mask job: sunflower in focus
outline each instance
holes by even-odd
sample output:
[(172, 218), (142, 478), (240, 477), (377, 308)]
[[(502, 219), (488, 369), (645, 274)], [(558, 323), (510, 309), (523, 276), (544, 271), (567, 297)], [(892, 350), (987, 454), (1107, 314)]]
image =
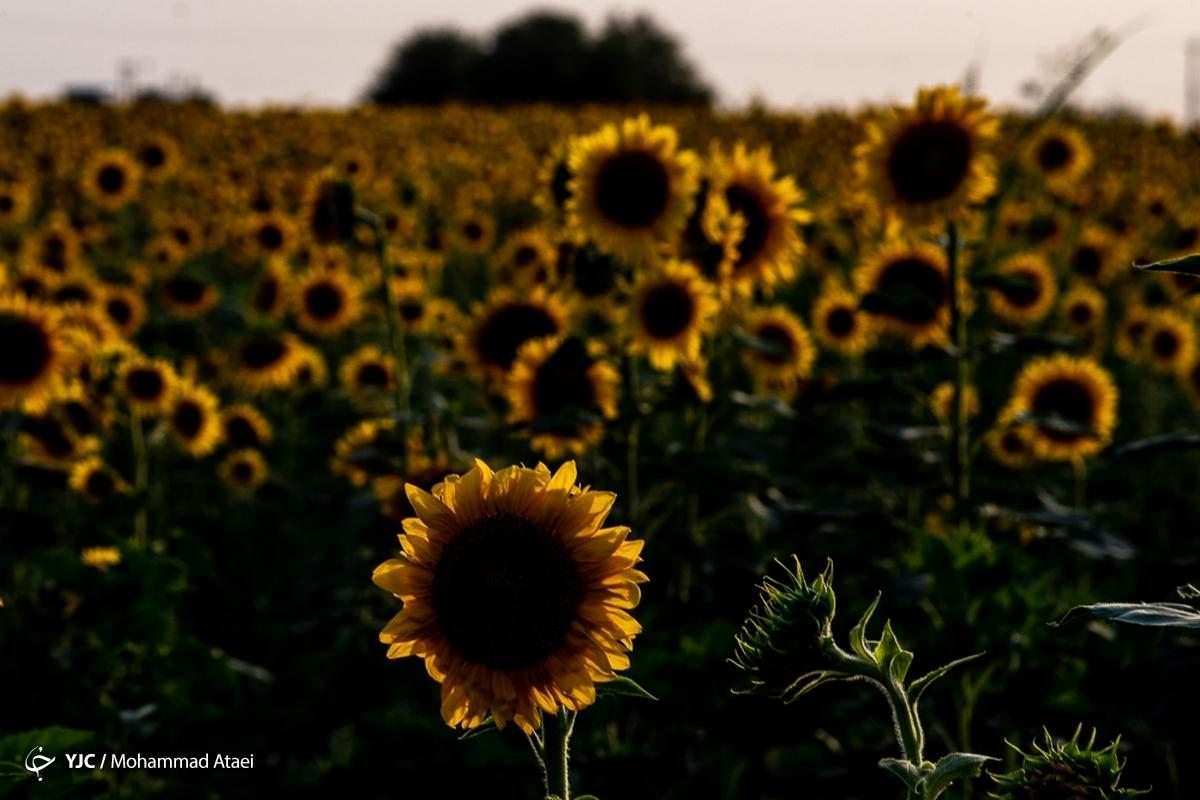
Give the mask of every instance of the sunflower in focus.
[(956, 87), (939, 87), (919, 90), (914, 106), (893, 108), (868, 124), (865, 139), (856, 149), (857, 171), (860, 179), (882, 207), (890, 210), (908, 224), (920, 227), (958, 217), (968, 206), (985, 200), (995, 189), (995, 163), (989, 149), (997, 131), (997, 122), (985, 109), (985, 101), (978, 98), (963, 98)]
[(741, 235), (736, 245), (737, 255), (732, 265), (732, 280), (741, 293), (749, 295), (757, 288), (769, 291), (778, 285), (791, 281), (795, 277), (797, 262), (805, 247), (796, 227), (811, 220), (811, 214), (800, 207), (803, 195), (790, 177), (779, 177), (766, 147), (752, 152), (739, 142), (731, 154), (714, 153), (713, 170), (715, 177), (713, 191), (722, 197), (729, 212), (741, 219)]
[(107, 210), (117, 210), (131, 202), (137, 196), (142, 172), (136, 161), (126, 151), (115, 149), (109, 149), (97, 153), (90, 158), (83, 168), (81, 189), (83, 194), (93, 202)]
[(1164, 374), (1171, 374), (1180, 372), (1195, 360), (1196, 350), (1196, 338), (1195, 327), (1189, 319), (1178, 312), (1170, 309), (1163, 309), (1155, 312), (1149, 317), (1142, 342), (1146, 361), (1157, 371)]
[(742, 361), (750, 372), (759, 391), (777, 395), (789, 399), (794, 396), (800, 382), (810, 377), (816, 357), (816, 349), (809, 333), (801, 320), (782, 304), (760, 309), (750, 312), (744, 326), (745, 332), (754, 341), (743, 349)]
[(292, 301), (300, 327), (307, 331), (322, 336), (334, 335), (355, 322), (361, 312), (361, 287), (357, 280), (345, 272), (329, 271), (317, 266), (297, 277), (292, 288)]
[(921, 242), (916, 243), (895, 240), (885, 245), (855, 270), (854, 277), (857, 289), (870, 313), (873, 324), (879, 332), (897, 335), (907, 340), (915, 347), (946, 341), (950, 316), (950, 292), (949, 269), (944, 251), (935, 245)]
[(996, 273), (1004, 282), (990, 291), (988, 297), (989, 308), (1001, 319), (1018, 326), (1031, 325), (1043, 319), (1051, 310), (1057, 297), (1057, 285), (1054, 271), (1044, 257), (1034, 252), (1009, 257), (996, 268)]
[(831, 280), (826, 282), (814, 303), (812, 313), (812, 327), (816, 338), (822, 347), (845, 356), (856, 357), (861, 355), (873, 344), (873, 332), (870, 316), (859, 309), (859, 297), (837, 282)]
[(231, 353), (235, 374), (235, 381), (244, 388), (252, 392), (259, 392), (282, 388), (291, 384), (296, 378), (301, 365), (303, 345), (293, 334), (282, 334), (262, 333), (245, 339), (236, 345)]
[(404, 608), (379, 634), (390, 658), (423, 657), (428, 673), (442, 685), (442, 717), (451, 727), (476, 728), (490, 717), (500, 729), (512, 722), (528, 734), (540, 727), (542, 713), (581, 709), (596, 701), (595, 683), (611, 680), (630, 665), (628, 654), (641, 627), (628, 612), (641, 600), (639, 587), (648, 577), (636, 568), (643, 542), (628, 540), (628, 527), (602, 527), (616, 496), (576, 486), (575, 462), (567, 462), (553, 476), (547, 468), (510, 467), (496, 472), (479, 460), (467, 474), (449, 476), (429, 493), (409, 484), (406, 491), (418, 517), (405, 519), (400, 537), (404, 555), (378, 566), (372, 580), (401, 600)]
[(92, 503), (102, 502), (116, 494), (129, 493), (130, 487), (113, 469), (109, 467), (97, 456), (89, 456), (78, 461), (72, 465), (68, 473), (68, 487)]
[(59, 311), (18, 295), (0, 294), (0, 410), (15, 408), (24, 402), (36, 402), (45, 398), (61, 378), (63, 369), (70, 356), (71, 344), (62, 331)]
[(567, 454), (579, 455), (600, 441), (603, 434), (603, 420), (616, 418), (616, 398), (620, 377), (616, 368), (601, 358), (597, 348), (589, 346), (579, 337), (551, 337), (530, 341), (521, 346), (509, 376), (507, 394), (511, 407), (509, 421), (527, 429), (533, 449), (555, 461)]
[(677, 150), (677, 133), (669, 126), (653, 126), (647, 116), (641, 115), (575, 140), (571, 149), (568, 213), (571, 225), (585, 234), (601, 249), (634, 261), (646, 260), (676, 240), (687, 220), (698, 181), (698, 161), (693, 153)]
[(206, 387), (184, 380), (176, 383), (166, 418), (171, 432), (181, 447), (196, 459), (202, 457), (213, 451), (220, 442), (223, 429), (217, 397)]
[(700, 275), (694, 266), (680, 261), (667, 261), (655, 269), (642, 271), (635, 283), (627, 312), (631, 331), (630, 354), (645, 354), (654, 370), (671, 371), (678, 363), (699, 361), (702, 336), (711, 328), (719, 305), (713, 289)]
[(258, 450), (251, 448), (243, 448), (233, 452), (224, 458), (218, 467), (218, 475), (229, 488), (240, 494), (247, 494), (252, 492), (266, 480), (269, 470), (264, 457)]
[(1072, 188), (1086, 173), (1092, 164), (1092, 153), (1084, 136), (1077, 129), (1052, 120), (1042, 126), (1027, 144), (1023, 156), (1026, 168), (1030, 173), (1040, 176), (1051, 191), (1059, 192)]
[(536, 287), (530, 291), (520, 294), (508, 288), (495, 289), (488, 296), (484, 304), (473, 309), (474, 321), (459, 339), (458, 348), (464, 358), (488, 375), (498, 378), (509, 371), (521, 346), (530, 340), (562, 334), (568, 329), (569, 311), (565, 301), (541, 287)]
[(1033, 452), (1039, 459), (1055, 461), (1076, 461), (1098, 452), (1109, 442), (1116, 423), (1117, 388), (1110, 374), (1092, 359), (1061, 355), (1036, 359), (1024, 368), (1017, 379), (1009, 410), (1014, 420), (1025, 415), (1034, 419), (1029, 425)]

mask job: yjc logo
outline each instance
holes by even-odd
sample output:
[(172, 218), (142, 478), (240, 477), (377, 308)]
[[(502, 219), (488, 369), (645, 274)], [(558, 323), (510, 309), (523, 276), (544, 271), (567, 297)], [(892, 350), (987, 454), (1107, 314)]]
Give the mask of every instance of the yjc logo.
[(40, 755), (43, 750), (43, 746), (36, 746), (27, 755), (24, 765), (27, 770), (36, 775), (39, 782), (43, 780), (41, 771), (52, 765), (57, 758)]

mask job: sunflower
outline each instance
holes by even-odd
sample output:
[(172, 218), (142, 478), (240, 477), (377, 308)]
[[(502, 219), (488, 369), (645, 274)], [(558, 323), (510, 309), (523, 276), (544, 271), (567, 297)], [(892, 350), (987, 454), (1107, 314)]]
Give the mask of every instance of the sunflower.
[(345, 272), (329, 271), (318, 267), (310, 269), (296, 278), (292, 293), (293, 306), (301, 328), (317, 335), (328, 336), (338, 333), (357, 320), (361, 310), (361, 287), (357, 280)]
[[(954, 416), (953, 404), (955, 387), (953, 382), (947, 381), (938, 384), (930, 394), (929, 399), (929, 406), (938, 420), (944, 424), (949, 422)], [(963, 395), (963, 406), (967, 419), (976, 416), (980, 410), (980, 400), (977, 388), (971, 385), (965, 385)]]
[(854, 277), (858, 292), (868, 301), (872, 322), (878, 331), (901, 336), (917, 347), (946, 341), (950, 319), (950, 288), (948, 263), (943, 249), (928, 243), (910, 243), (893, 239), (855, 270)]
[(1096, 225), (1086, 225), (1067, 255), (1067, 269), (1072, 276), (1083, 281), (1100, 284), (1107, 284), (1121, 268), (1128, 258), (1125, 250), (1109, 232)]
[(368, 410), (382, 410), (390, 400), (390, 393), (395, 385), (395, 365), (390, 355), (386, 354), (376, 345), (364, 345), (345, 358), (338, 369), (338, 378), (343, 389), (356, 407)]
[(613, 419), (617, 416), (616, 395), (621, 376), (612, 365), (602, 359), (598, 348), (589, 346), (579, 337), (550, 337), (527, 342), (520, 349), (509, 376), (508, 396), (511, 407), (509, 421), (527, 429), (533, 449), (556, 461), (567, 453), (579, 455), (600, 441), (603, 434), (603, 419)]
[(997, 425), (989, 431), (985, 438), (986, 443), (994, 458), (1002, 464), (1010, 468), (1017, 469), (1027, 467), (1034, 461), (1033, 434), (1030, 426), (1018, 424), (1012, 420), (1015, 415), (1011, 409), (1007, 409), (1001, 415)]
[(453, 307), (453, 303), (444, 299), (431, 296), (425, 284), (419, 278), (405, 278), (393, 277), (390, 283), (391, 299), (395, 308), (397, 320), (406, 331), (416, 334), (427, 333), (431, 331), (446, 330), (440, 326), (447, 316), (447, 306)]
[(538, 189), (534, 198), (535, 205), (558, 226), (566, 222), (568, 201), (571, 197), (571, 184), (573, 176), (569, 163), (569, 157), (572, 147), (571, 140), (564, 140), (555, 145), (543, 161), (539, 170), (537, 183)]
[(1164, 374), (1178, 373), (1195, 361), (1196, 347), (1196, 335), (1193, 323), (1177, 311), (1169, 309), (1163, 309), (1153, 313), (1148, 321), (1142, 341), (1146, 360), (1157, 371)]
[(100, 291), (100, 307), (104, 314), (122, 335), (128, 338), (140, 328), (146, 319), (146, 308), (141, 292), (129, 286), (105, 284)]
[(272, 259), (265, 264), (255, 282), (249, 298), (249, 307), (255, 314), (276, 318), (281, 317), (291, 301), (291, 285), (292, 277), (285, 263), (279, 259)]
[(482, 254), (490, 251), (495, 241), (496, 231), (496, 225), (494, 219), (489, 215), (481, 211), (473, 209), (466, 209), (457, 216), (453, 230), (453, 240), (456, 245), (466, 252), (476, 254)]
[(694, 266), (677, 260), (666, 261), (656, 269), (642, 271), (634, 286), (629, 308), (631, 334), (630, 353), (645, 354), (653, 368), (662, 371), (671, 371), (678, 363), (699, 360), (702, 336), (710, 329), (719, 305), (713, 289), (700, 275)]
[(353, 187), (347, 181), (339, 179), (330, 171), (315, 174), (310, 180), (304, 194), (301, 224), (305, 232), (312, 241), (324, 245), (349, 242), (353, 239), (355, 222), (355, 201)]
[(1103, 324), (1106, 308), (1106, 301), (1102, 292), (1093, 286), (1079, 285), (1073, 287), (1064, 294), (1060, 302), (1060, 314), (1063, 326), (1069, 331), (1078, 334), (1089, 334), (1094, 332)]
[(285, 257), (294, 250), (297, 240), (296, 226), (290, 217), (278, 211), (270, 211), (255, 214), (246, 221), (243, 235), (245, 247), (253, 257), (265, 260)]
[(1010, 410), (1014, 420), (1026, 415), (1034, 419), (1029, 426), (1033, 451), (1040, 459), (1058, 461), (1075, 461), (1098, 452), (1109, 442), (1116, 423), (1117, 388), (1110, 374), (1093, 360), (1060, 354), (1052, 357), (1036, 359), (1025, 367), (1017, 378)]
[(1200, 409), (1200, 359), (1195, 359), (1188, 367), (1177, 373), (1177, 378), (1180, 385), (1192, 403), (1193, 407)]
[(301, 388), (311, 389), (325, 386), (328, 380), (328, 368), (323, 355), (318, 349), (307, 345), (301, 345), (298, 350), (295, 374), (295, 385)]
[(1085, 138), (1076, 128), (1051, 120), (1042, 126), (1028, 142), (1023, 155), (1025, 166), (1030, 173), (1040, 176), (1051, 191), (1060, 192), (1074, 187), (1088, 170), (1092, 162), (1092, 154)]
[(396, 465), (403, 459), (406, 444), (401, 442), (394, 418), (380, 417), (360, 421), (341, 436), (335, 443), (333, 456), (330, 461), (330, 469), (333, 474), (343, 476), (354, 486), (361, 487), (377, 477), (394, 474)]
[(147, 243), (144, 252), (144, 257), (155, 275), (166, 276), (172, 274), (186, 258), (187, 253), (174, 239), (164, 235), (160, 235)]
[(985, 200), (995, 190), (994, 159), (988, 150), (997, 132), (997, 122), (985, 109), (985, 101), (977, 98), (963, 98), (956, 87), (920, 89), (913, 107), (895, 107), (867, 124), (865, 141), (856, 148), (857, 170), (860, 179), (882, 207), (891, 210), (904, 221), (915, 226), (925, 226), (958, 216), (970, 205)]
[(33, 200), (33, 192), (28, 184), (18, 181), (0, 183), (0, 228), (18, 225), (25, 220), (32, 206)]
[(61, 420), (51, 416), (30, 416), (23, 420), (19, 443), (23, 458), (33, 464), (56, 470), (69, 470), (77, 460), (96, 454), (100, 449), (101, 444), (98, 437), (90, 436), (83, 437), (75, 436)]
[(130, 486), (98, 457), (91, 456), (80, 460), (71, 466), (68, 475), (68, 486), (89, 501), (95, 503), (101, 502), (116, 494), (128, 493)]
[(348, 179), (363, 185), (370, 181), (374, 172), (374, 161), (369, 151), (360, 146), (348, 146), (342, 148), (335, 159), (335, 169)]
[(117, 385), (122, 395), (136, 412), (147, 415), (162, 415), (168, 410), (177, 377), (175, 371), (171, 364), (163, 359), (149, 359), (138, 356), (125, 361), (119, 368), (117, 374)]
[(177, 442), (193, 457), (200, 458), (212, 452), (220, 442), (223, 430), (218, 398), (204, 386), (187, 381), (178, 381), (175, 386), (167, 416), (169, 427)]
[(1035, 253), (1026, 253), (1009, 257), (995, 269), (1003, 283), (989, 292), (988, 299), (989, 308), (1001, 319), (1018, 326), (1032, 325), (1045, 317), (1053, 307), (1057, 294), (1057, 286), (1054, 271), (1044, 257)]
[(216, 287), (187, 272), (179, 272), (167, 278), (163, 283), (161, 289), (161, 298), (164, 305), (170, 313), (178, 317), (191, 318), (201, 317), (213, 308), (220, 298), (220, 292)]
[(273, 431), (271, 423), (261, 412), (252, 405), (241, 403), (226, 408), (221, 412), (222, 439), (232, 447), (241, 449), (261, 447), (271, 441)]
[(698, 161), (693, 153), (677, 150), (677, 133), (668, 126), (652, 126), (647, 116), (640, 115), (573, 141), (568, 164), (572, 176), (568, 185), (570, 196), (567, 202), (570, 224), (588, 236), (601, 249), (635, 261), (645, 260), (676, 240), (687, 220), (698, 181)]
[(243, 340), (233, 348), (232, 357), (235, 373), (235, 381), (244, 388), (252, 392), (259, 392), (282, 388), (289, 385), (296, 379), (301, 363), (303, 345), (293, 334), (260, 333)]
[(494, 289), (488, 296), (484, 304), (473, 309), (474, 321), (459, 339), (458, 348), (465, 359), (490, 376), (499, 378), (510, 369), (522, 344), (533, 339), (558, 335), (568, 329), (569, 311), (564, 301), (541, 286), (521, 294), (507, 288)]
[(757, 288), (769, 291), (778, 285), (792, 280), (796, 273), (796, 262), (805, 247), (796, 226), (809, 222), (812, 214), (800, 208), (803, 195), (790, 177), (777, 177), (775, 166), (766, 147), (751, 152), (740, 141), (728, 157), (718, 151), (713, 156), (714, 191), (722, 197), (730, 213), (742, 219), (741, 236), (736, 246), (737, 254), (732, 265), (732, 280), (741, 293), (749, 295)]
[(752, 375), (758, 391), (778, 395), (788, 400), (794, 395), (801, 381), (810, 377), (816, 357), (816, 349), (809, 333), (801, 320), (783, 305), (777, 305), (766, 308), (759, 308), (750, 313), (745, 324), (745, 332), (754, 341), (743, 350), (742, 360)]
[(141, 168), (143, 176), (150, 181), (164, 180), (174, 174), (181, 161), (179, 146), (172, 137), (159, 133), (155, 133), (143, 137), (134, 148), (134, 155)]
[(218, 473), (222, 481), (231, 489), (239, 493), (249, 493), (253, 491), (265, 481), (269, 471), (265, 459), (258, 450), (251, 448), (242, 448), (231, 453), (219, 464)]
[(602, 527), (616, 496), (575, 486), (575, 462), (567, 462), (553, 476), (543, 464), (534, 469), (514, 466), (495, 472), (479, 460), (467, 474), (449, 476), (429, 493), (409, 484), (406, 491), (418, 517), (405, 519), (400, 537), (404, 555), (378, 566), (372, 580), (403, 602), (403, 609), (379, 634), (390, 659), (413, 655), (424, 659), (427, 672), (442, 685), (442, 717), (451, 727), (476, 728), (490, 717), (500, 729), (512, 722), (528, 734), (540, 727), (542, 713), (581, 709), (596, 701), (595, 683), (611, 680), (630, 665), (628, 653), (641, 627), (628, 612), (638, 604), (645, 574), (636, 569), (643, 542), (628, 540), (628, 527)]
[(745, 213), (732, 214), (723, 193), (714, 191), (711, 180), (702, 177), (693, 199), (693, 208), (681, 232), (677, 249), (682, 259), (694, 263), (705, 278), (721, 287), (722, 297), (727, 297), (734, 286), (734, 267), (740, 258), (739, 246), (749, 219)]
[(566, 244), (560, 247), (558, 271), (563, 275), (563, 283), (571, 292), (573, 298), (586, 309), (597, 311), (607, 316), (615, 311), (612, 295), (620, 283), (626, 266), (615, 256), (600, 251), (590, 244), (578, 246)]
[(176, 244), (180, 249), (185, 257), (194, 255), (202, 251), (205, 246), (205, 238), (203, 229), (191, 216), (180, 212), (176, 212), (159, 216), (156, 221), (156, 226), (162, 236)]
[(89, 547), (82, 550), (80, 556), (81, 563), (99, 570), (105, 572), (112, 567), (119, 565), (122, 561), (121, 551), (116, 547), (107, 546), (103, 547)]
[(548, 234), (540, 228), (529, 228), (512, 234), (502, 246), (493, 262), (493, 273), (497, 284), (547, 284), (555, 282), (558, 251)]
[(64, 216), (54, 215), (45, 222), (35, 231), (22, 237), (20, 245), (21, 261), (23, 266), (43, 269), (53, 274), (62, 274), (81, 264), (83, 244)]
[(1142, 359), (1144, 354), (1143, 344), (1151, 315), (1149, 308), (1139, 304), (1134, 304), (1126, 308), (1124, 316), (1117, 330), (1115, 341), (1115, 349), (1117, 353), (1128, 360), (1137, 361)]
[(135, 160), (126, 152), (116, 149), (109, 149), (98, 153), (91, 157), (83, 167), (82, 188), (83, 195), (107, 210), (116, 210), (128, 204), (137, 195), (142, 172)]
[(61, 316), (58, 311), (19, 295), (0, 294), (0, 410), (15, 408), (24, 402), (35, 402), (44, 398), (60, 379), (70, 356), (71, 345), (61, 326)]
[(402, 523), (404, 519), (415, 515), (415, 510), (409, 502), (405, 489), (409, 483), (427, 491), (440, 482), (446, 475), (460, 468), (450, 467), (452, 461), (445, 452), (439, 452), (432, 456), (428, 455), (418, 442), (414, 442), (408, 454), (407, 467), (407, 477), (391, 474), (377, 477), (371, 480), (371, 489), (383, 515), (393, 522)]
[(835, 281), (827, 281), (814, 303), (812, 313), (812, 327), (817, 340), (823, 348), (851, 357), (861, 356), (873, 343), (873, 329), (870, 316), (859, 310), (859, 297)]
[(96, 303), (99, 297), (99, 282), (95, 275), (87, 268), (77, 267), (61, 275), (53, 282), (48, 299), (51, 303), (61, 306), (72, 304), (78, 304), (90, 306)]

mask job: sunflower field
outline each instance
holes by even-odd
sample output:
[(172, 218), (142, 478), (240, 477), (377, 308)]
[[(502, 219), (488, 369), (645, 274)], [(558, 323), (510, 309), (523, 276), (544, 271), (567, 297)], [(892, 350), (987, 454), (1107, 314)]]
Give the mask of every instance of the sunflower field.
[[(552, 107), (230, 111), (199, 104), (80, 105), (10, 101), (0, 109), (0, 797), (399, 797), (851, 799), (1200, 797), (1200, 546), (1200, 348), (1200, 136), (1169, 124), (1053, 109), (1017, 115), (946, 85), (892, 108), (806, 114)], [(254, 758), (250, 769), (163, 769), (153, 758), (210, 754)], [(86, 769), (68, 763), (75, 753), (99, 754)], [(114, 767), (114, 753), (151, 759)]]

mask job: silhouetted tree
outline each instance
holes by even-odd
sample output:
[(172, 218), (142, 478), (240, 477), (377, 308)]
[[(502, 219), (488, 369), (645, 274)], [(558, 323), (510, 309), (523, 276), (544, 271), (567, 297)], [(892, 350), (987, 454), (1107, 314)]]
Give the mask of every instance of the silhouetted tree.
[(473, 99), (476, 93), (475, 84), (484, 52), (473, 38), (451, 28), (419, 30), (395, 48), (390, 59), (367, 92), (367, 98), (372, 102), (385, 105), (412, 104), (435, 104), (454, 99)]
[(451, 29), (417, 31), (397, 46), (390, 60), (367, 93), (367, 100), (384, 105), (426, 104), (457, 100), (502, 104), (528, 102), (572, 103), (589, 102), (656, 102), (674, 104), (710, 103), (713, 94), (684, 56), (677, 41), (645, 14), (630, 18), (612, 17), (597, 36), (591, 37), (577, 17), (557, 12), (536, 11), (500, 26), (484, 48), (467, 35)]

